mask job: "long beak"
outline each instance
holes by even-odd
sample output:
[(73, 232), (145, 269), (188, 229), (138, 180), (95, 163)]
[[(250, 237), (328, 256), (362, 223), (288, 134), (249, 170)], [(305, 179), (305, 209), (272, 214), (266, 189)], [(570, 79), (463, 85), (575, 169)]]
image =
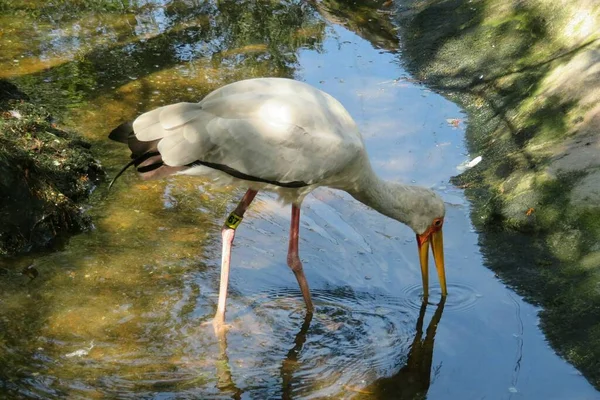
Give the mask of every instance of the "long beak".
[(428, 269), (428, 260), (429, 246), (431, 245), (440, 283), (443, 298), (447, 296), (447, 288), (445, 274), (443, 243), (443, 237), (442, 230), (440, 229), (421, 236), (417, 235), (417, 241), (419, 249), (419, 256), (422, 274), (423, 289), (424, 293), (424, 298), (428, 297), (429, 288)]
[(433, 232), (431, 236), (432, 250), (438, 274), (441, 290), (442, 297), (447, 297), (447, 289), (445, 271), (444, 257), (443, 242), (443, 234), (441, 228), (440, 230)]
[(422, 275), (422, 280), (424, 296), (424, 300), (428, 298), (429, 281), (428, 278), (428, 266), (429, 244), (429, 237), (425, 235), (425, 237), (417, 235), (417, 240), (419, 253), (419, 257)]

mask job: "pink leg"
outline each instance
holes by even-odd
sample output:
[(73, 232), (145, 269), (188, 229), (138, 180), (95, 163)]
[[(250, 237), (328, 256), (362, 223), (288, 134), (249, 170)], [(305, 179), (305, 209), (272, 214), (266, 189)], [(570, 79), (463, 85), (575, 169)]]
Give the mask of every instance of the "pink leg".
[(302, 263), (299, 257), (298, 248), (299, 231), (300, 211), (300, 207), (293, 203), (292, 210), (289, 245), (287, 260), (288, 265), (294, 273), (300, 287), (308, 311), (310, 314), (314, 310), (309, 288), (303, 269)]
[[(245, 212), (258, 192), (249, 188), (246, 193), (234, 211), (223, 226), (222, 231), (222, 240), (223, 244), (222, 249), (221, 275), (220, 280), (220, 286), (218, 304), (216, 314), (213, 322), (216, 328), (220, 329), (223, 327), (225, 316), (226, 300), (228, 287), (231, 253), (231, 249), (235, 235), (235, 229), (241, 220)], [(232, 215), (234, 219), (232, 221)]]

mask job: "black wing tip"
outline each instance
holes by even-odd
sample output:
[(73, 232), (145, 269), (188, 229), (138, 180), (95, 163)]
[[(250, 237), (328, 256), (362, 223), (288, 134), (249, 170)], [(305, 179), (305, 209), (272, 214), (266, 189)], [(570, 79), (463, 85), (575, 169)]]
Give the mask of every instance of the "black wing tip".
[(133, 121), (128, 121), (121, 124), (116, 128), (111, 131), (109, 135), (109, 139), (119, 142), (127, 144), (129, 138), (133, 133)]

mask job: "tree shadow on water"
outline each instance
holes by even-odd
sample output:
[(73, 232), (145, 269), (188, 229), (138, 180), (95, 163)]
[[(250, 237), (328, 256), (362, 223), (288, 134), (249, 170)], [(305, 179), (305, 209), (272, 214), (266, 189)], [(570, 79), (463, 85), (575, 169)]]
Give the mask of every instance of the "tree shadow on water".
[[(471, 213), (473, 223), (479, 231), (479, 241), (487, 266), (530, 301), (543, 307), (541, 323), (548, 338), (559, 353), (582, 370), (597, 388), (600, 384), (600, 345), (597, 334), (600, 325), (597, 269), (600, 265), (594, 256), (600, 236), (598, 208), (582, 207), (573, 202), (574, 189), (591, 169), (575, 172), (563, 172), (552, 169), (552, 162), (585, 149), (579, 142), (595, 143), (593, 117), (583, 123), (585, 112), (593, 106), (585, 97), (592, 92), (597, 74), (591, 66), (597, 59), (599, 40), (595, 34), (572, 40), (557, 39), (566, 22), (561, 19), (561, 6), (547, 3), (544, 10), (532, 2), (519, 2), (438, 0), (418, 3), (411, 15), (396, 17), (403, 37), (407, 67), (429, 86), (466, 108), (470, 119), (466, 132), (470, 154), (483, 156), (483, 163), (452, 180), (456, 185), (465, 187), (465, 193), (474, 206)], [(565, 75), (576, 79), (562, 81), (556, 76)], [(571, 72), (567, 65), (580, 72), (582, 79)], [(569, 91), (570, 84), (579, 89)]]
[[(38, 87), (36, 94), (44, 100), (49, 100), (58, 92), (65, 94), (69, 106), (115, 92), (115, 88), (184, 64), (204, 60), (199, 68), (222, 68), (224, 73), (232, 69), (250, 73), (252, 69), (261, 68), (266, 75), (292, 77), (297, 63), (296, 53), (299, 48), (318, 48), (323, 34), (324, 24), (319, 21), (312, 10), (299, 2), (278, 3), (274, 2), (205, 2), (200, 6), (190, 6), (177, 1), (166, 2), (162, 21), (154, 21), (150, 28), (160, 30), (148, 36), (143, 21), (135, 21), (128, 36), (120, 40), (101, 43), (72, 60), (39, 72), (20, 77), (15, 81), (26, 87)], [(191, 93), (179, 93), (180, 97), (192, 96), (196, 101), (215, 87), (198, 87)], [(114, 27), (100, 20), (98, 28), (111, 33), (116, 37), (124, 37)]]

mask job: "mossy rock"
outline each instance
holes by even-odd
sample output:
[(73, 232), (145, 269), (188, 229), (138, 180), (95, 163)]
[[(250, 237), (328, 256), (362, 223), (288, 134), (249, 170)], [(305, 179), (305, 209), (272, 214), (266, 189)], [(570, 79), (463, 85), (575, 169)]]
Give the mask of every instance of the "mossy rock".
[(99, 179), (104, 176), (101, 166), (92, 156), (90, 143), (73, 134), (57, 128), (51, 117), (43, 108), (29, 102), (27, 96), (11, 83), (0, 80), (0, 255), (8, 255), (42, 248), (68, 233), (78, 232), (91, 227), (91, 221), (84, 213), (81, 205), (88, 197)]

